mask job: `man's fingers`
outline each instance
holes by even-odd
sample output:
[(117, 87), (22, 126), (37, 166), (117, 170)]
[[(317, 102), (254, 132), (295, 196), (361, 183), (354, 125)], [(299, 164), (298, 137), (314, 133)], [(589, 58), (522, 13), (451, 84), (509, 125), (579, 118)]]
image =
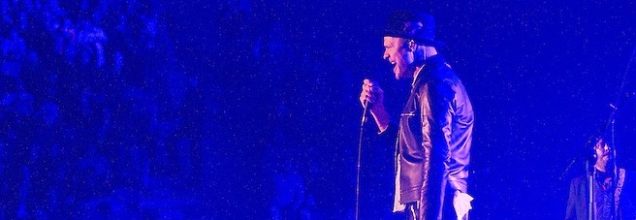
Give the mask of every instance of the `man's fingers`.
[(371, 95), (377, 96), (381, 96), (383, 94), (383, 90), (379, 88), (374, 87), (372, 88), (366, 89), (363, 91)]
[(362, 103), (365, 103), (365, 101), (371, 103), (373, 103), (375, 100), (375, 96), (374, 96), (371, 94), (367, 92), (362, 92), (359, 98)]
[(373, 86), (375, 84), (372, 80), (366, 79), (363, 80), (363, 85), (366, 86), (366, 85), (371, 86)]
[(363, 103), (366, 99), (367, 100), (371, 98), (371, 94), (367, 92), (365, 92), (363, 91), (360, 95), (360, 99)]
[(365, 91), (381, 92), (383, 90), (380, 87), (376, 86), (367, 85), (363, 85), (362, 89)]
[(362, 90), (359, 98), (362, 104), (368, 103), (372, 103), (376, 102), (378, 98), (382, 99), (383, 93), (383, 92), (381, 88), (375, 84), (372, 80), (368, 79), (364, 79), (363, 81)]

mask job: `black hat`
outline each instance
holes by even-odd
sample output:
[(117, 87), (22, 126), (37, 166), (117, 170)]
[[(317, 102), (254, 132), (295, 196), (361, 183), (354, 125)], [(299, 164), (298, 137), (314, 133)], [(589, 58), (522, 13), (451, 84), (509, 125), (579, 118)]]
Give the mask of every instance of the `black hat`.
[(425, 13), (418, 13), (407, 11), (396, 11), (390, 15), (384, 30), (384, 36), (397, 37), (414, 40), (416, 43), (433, 46), (437, 44), (435, 40), (435, 23), (432, 15)]

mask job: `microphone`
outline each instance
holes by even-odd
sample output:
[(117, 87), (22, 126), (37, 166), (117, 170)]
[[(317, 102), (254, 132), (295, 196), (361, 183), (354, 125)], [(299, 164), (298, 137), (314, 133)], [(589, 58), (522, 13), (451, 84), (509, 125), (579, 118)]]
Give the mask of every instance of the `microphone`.
[(367, 117), (369, 109), (371, 103), (367, 101), (369, 100), (365, 100), (363, 104), (363, 111), (361, 121), (361, 128), (366, 122), (368, 117)]

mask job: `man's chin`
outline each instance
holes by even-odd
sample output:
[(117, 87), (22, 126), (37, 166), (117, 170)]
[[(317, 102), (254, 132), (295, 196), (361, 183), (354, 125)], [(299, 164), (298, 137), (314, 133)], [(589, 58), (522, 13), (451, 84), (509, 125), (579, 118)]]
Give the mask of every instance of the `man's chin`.
[(412, 78), (414, 70), (410, 71), (412, 70), (408, 68), (400, 68), (397, 66), (395, 66), (393, 70), (394, 75), (396, 80), (404, 80)]

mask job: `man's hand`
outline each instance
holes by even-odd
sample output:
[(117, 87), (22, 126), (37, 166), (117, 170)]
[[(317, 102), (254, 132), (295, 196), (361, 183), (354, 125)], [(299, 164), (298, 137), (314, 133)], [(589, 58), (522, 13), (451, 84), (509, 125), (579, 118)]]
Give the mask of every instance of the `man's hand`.
[(384, 95), (383, 91), (378, 84), (368, 79), (363, 80), (362, 90), (359, 99), (364, 108), (365, 104), (369, 105), (370, 111), (375, 120), (375, 121), (381, 133), (388, 128), (389, 122), (389, 116), (384, 107)]
[(472, 209), (471, 201), (473, 200), (473, 196), (472, 198), (469, 194), (456, 190), (454, 194), (453, 200), (453, 204), (456, 214), (458, 220), (468, 219), (467, 218), (468, 211)]

